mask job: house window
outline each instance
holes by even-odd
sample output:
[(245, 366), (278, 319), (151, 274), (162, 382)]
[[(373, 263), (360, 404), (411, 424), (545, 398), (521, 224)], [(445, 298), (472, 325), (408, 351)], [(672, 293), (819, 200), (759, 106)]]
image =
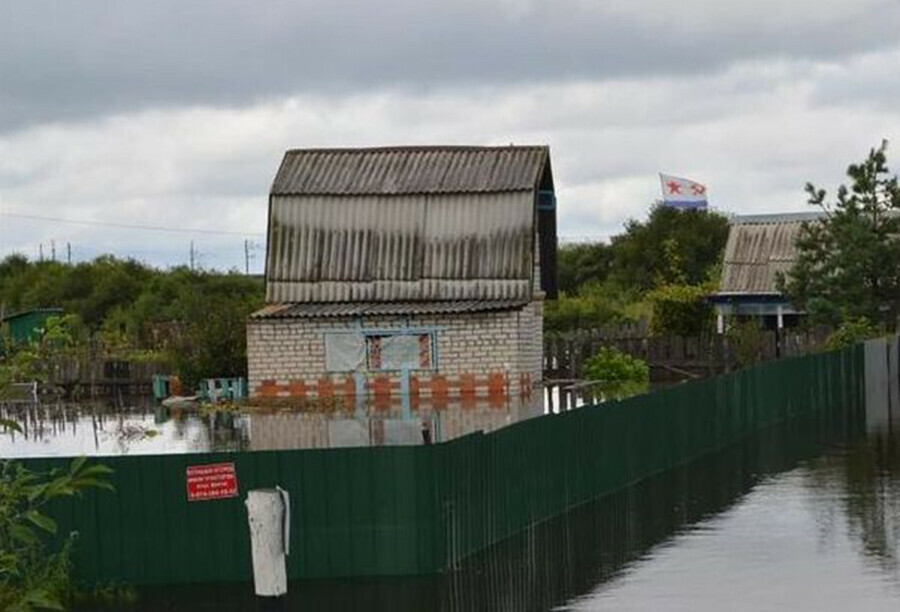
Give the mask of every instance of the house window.
[(434, 350), (433, 335), (429, 333), (413, 334), (390, 334), (370, 335), (366, 337), (367, 366), (370, 371), (387, 370), (432, 370), (434, 361), (433, 354)]
[(397, 333), (325, 333), (325, 350), (326, 370), (330, 372), (372, 371), (435, 370), (435, 345), (433, 332), (412, 332), (405, 330)]

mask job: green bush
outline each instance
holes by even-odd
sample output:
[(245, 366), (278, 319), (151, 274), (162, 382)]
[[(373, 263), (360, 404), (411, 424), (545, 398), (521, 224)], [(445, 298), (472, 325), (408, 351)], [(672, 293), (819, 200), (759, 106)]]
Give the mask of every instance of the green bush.
[(608, 303), (593, 297), (571, 296), (562, 295), (559, 299), (547, 302), (544, 315), (544, 328), (549, 331), (569, 331), (579, 329), (588, 329), (601, 327), (621, 320), (621, 315)]
[(726, 332), (726, 337), (732, 350), (733, 357), (740, 367), (747, 367), (760, 360), (764, 341), (760, 322), (756, 319), (740, 320), (731, 320)]
[(704, 286), (684, 285), (667, 285), (649, 292), (646, 297), (651, 305), (652, 312), (650, 330), (653, 335), (694, 336), (711, 330), (713, 319), (713, 309), (706, 299), (710, 289)]
[(836, 350), (846, 348), (864, 340), (876, 337), (879, 333), (877, 327), (868, 319), (864, 317), (860, 317), (845, 321), (833, 332), (827, 338), (824, 346), (825, 350)]
[(604, 399), (620, 398), (625, 397), (646, 391), (649, 386), (649, 366), (642, 360), (622, 352), (613, 347), (602, 347), (597, 354), (586, 360), (584, 367), (584, 374), (588, 381), (599, 383), (590, 388), (597, 394), (601, 395)]

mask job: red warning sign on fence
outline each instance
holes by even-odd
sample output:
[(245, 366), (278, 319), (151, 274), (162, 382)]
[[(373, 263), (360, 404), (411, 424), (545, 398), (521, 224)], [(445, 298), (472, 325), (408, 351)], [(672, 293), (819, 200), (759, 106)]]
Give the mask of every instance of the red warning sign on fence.
[(188, 501), (199, 501), (228, 498), (238, 496), (238, 484), (234, 463), (221, 463), (187, 467), (187, 493)]

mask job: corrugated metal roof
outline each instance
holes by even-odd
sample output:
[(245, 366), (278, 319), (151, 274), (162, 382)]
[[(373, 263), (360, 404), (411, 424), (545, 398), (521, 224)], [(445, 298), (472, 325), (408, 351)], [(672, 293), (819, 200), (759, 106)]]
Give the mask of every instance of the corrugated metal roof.
[(271, 188), (271, 195), (372, 195), (482, 193), (535, 190), (549, 159), (549, 148), (545, 146), (472, 147), (466, 146), (404, 146), (394, 147), (351, 149), (300, 149), (287, 151)]
[(504, 193), (373, 196), (342, 196), (337, 203), (331, 196), (277, 196), (272, 198), (267, 256), (267, 300), (271, 302), (319, 302), (474, 299), (529, 299), (533, 292), (535, 200), (533, 192), (508, 192)]
[(795, 241), (803, 223), (821, 218), (821, 213), (794, 213), (781, 215), (758, 215), (736, 218), (732, 221), (725, 250), (720, 295), (763, 294), (778, 294), (776, 279), (779, 273), (787, 273), (797, 259)]
[(252, 319), (280, 319), (333, 317), (398, 316), (438, 314), (456, 314), (518, 309), (524, 307), (529, 302), (521, 300), (466, 300), (464, 301), (392, 302), (317, 303), (271, 304), (250, 315)]

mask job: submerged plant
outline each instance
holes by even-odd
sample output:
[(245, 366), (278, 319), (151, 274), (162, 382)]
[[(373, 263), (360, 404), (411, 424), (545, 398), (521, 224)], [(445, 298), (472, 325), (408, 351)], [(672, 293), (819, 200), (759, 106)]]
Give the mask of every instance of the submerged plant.
[(11, 612), (29, 612), (33, 610), (62, 610), (71, 589), (71, 568), (70, 551), (78, 534), (70, 533), (55, 550), (49, 540), (58, 533), (57, 522), (46, 513), (46, 505), (59, 498), (78, 496), (87, 489), (96, 488), (114, 490), (107, 478), (113, 471), (100, 464), (88, 465), (85, 457), (74, 459), (68, 469), (45, 472), (34, 472), (15, 461), (0, 461), (0, 609)]
[(649, 384), (649, 367), (644, 361), (621, 351), (613, 347), (602, 347), (597, 354), (585, 361), (584, 375), (590, 382), (597, 383), (593, 388), (596, 395), (600, 395), (604, 399), (619, 399), (647, 391)]

